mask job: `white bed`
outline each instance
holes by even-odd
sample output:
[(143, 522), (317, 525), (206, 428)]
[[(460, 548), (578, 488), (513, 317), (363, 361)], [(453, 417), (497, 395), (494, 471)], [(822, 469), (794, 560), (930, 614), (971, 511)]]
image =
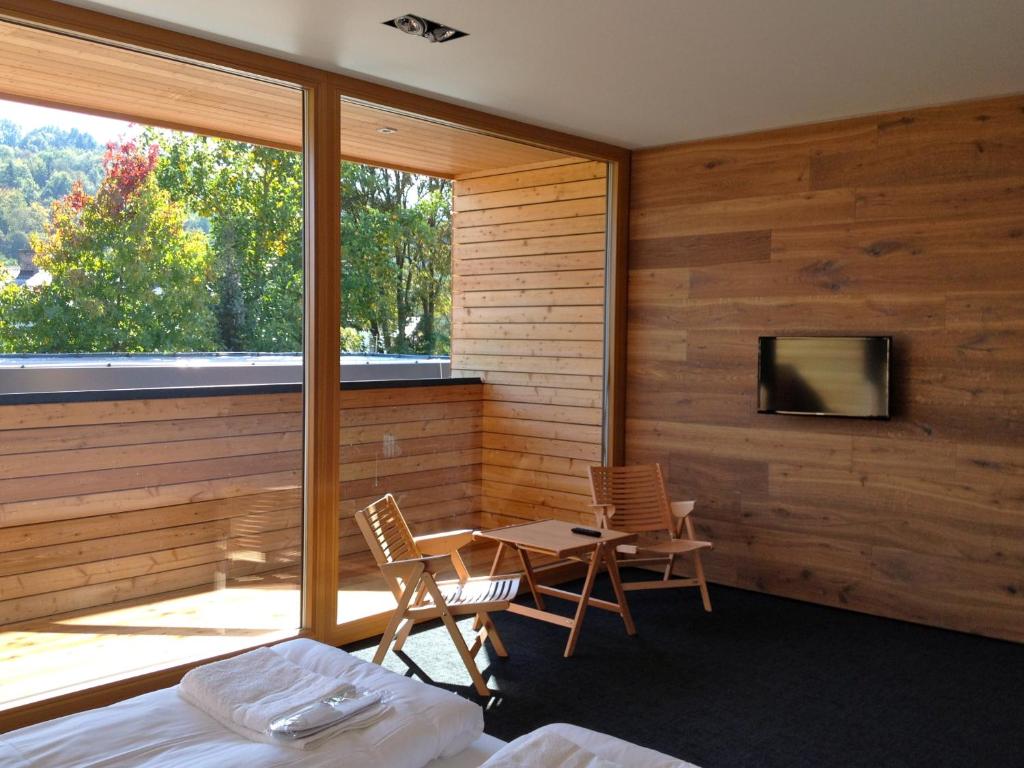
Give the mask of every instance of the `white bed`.
[[(109, 706), (64, 717), (0, 735), (0, 767), (9, 768), (196, 768), (207, 766), (225, 768), (477, 768), (506, 747), (506, 743), (484, 733), (481, 707), (452, 693), (406, 678), (332, 647), (301, 638), (273, 647), (288, 660), (321, 675), (341, 677), (362, 687), (389, 690), (395, 714), (362, 730), (337, 735), (314, 749), (300, 751), (279, 745), (251, 741), (234, 733), (177, 695), (177, 686), (138, 696)], [(609, 761), (631, 768), (694, 768), (690, 765), (607, 735), (566, 724), (552, 724), (533, 733), (552, 732)]]
[[(343, 651), (306, 639), (297, 639), (273, 647), (291, 662), (323, 675), (341, 677), (365, 688), (390, 690), (395, 714), (365, 729), (338, 735), (315, 749), (301, 751), (282, 746), (251, 741), (224, 728), (212, 718), (180, 698), (175, 687), (159, 690), (105, 707), (64, 717), (0, 735), (0, 766), (7, 768), (179, 768), (186, 766), (230, 768), (422, 768), (432, 760), (462, 753), (482, 736), (483, 720), (480, 706), (447, 691), (412, 680), (359, 659)], [(462, 768), (458, 763), (441, 763), (438, 768)], [(486, 740), (473, 748), (492, 748), (496, 745)]]

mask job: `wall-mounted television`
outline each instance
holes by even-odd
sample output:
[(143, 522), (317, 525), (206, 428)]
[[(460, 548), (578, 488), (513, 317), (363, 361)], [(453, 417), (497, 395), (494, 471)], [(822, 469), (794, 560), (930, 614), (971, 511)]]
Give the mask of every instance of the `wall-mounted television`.
[(762, 413), (890, 419), (890, 386), (892, 338), (888, 336), (847, 337), (843, 336), (819, 336), (815, 337), (759, 337), (758, 412)]

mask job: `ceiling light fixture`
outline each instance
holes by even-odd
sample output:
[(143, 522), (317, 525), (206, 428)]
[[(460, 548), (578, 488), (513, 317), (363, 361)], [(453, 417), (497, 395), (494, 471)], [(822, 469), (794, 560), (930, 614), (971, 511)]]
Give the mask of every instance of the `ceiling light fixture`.
[(378, 133), (387, 135), (397, 133), (398, 129), (388, 126), (383, 126), (377, 129)]
[(433, 43), (447, 42), (467, 35), (463, 32), (452, 27), (412, 14), (406, 14), (384, 22), (383, 23), (408, 34), (423, 38)]
[(411, 35), (423, 36), (427, 30), (427, 26), (425, 20), (415, 15), (403, 15), (394, 19), (394, 26), (401, 31)]

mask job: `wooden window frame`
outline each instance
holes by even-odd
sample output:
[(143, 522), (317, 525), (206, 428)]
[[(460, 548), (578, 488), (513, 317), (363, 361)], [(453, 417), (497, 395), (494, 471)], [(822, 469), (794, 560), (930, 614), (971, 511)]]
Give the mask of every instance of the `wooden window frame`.
[[(630, 151), (620, 147), (497, 116), (481, 111), (197, 37), (49, 0), (0, 0), (0, 20), (22, 23), (211, 66), (294, 84), (305, 91), (305, 180), (306, 252), (304, 410), (304, 537), (302, 634), (337, 645), (352, 635), (337, 625), (339, 469), (338, 427), (340, 399), (337, 324), (340, 306), (340, 150), (339, 114), (341, 97), (356, 99), (396, 110), (609, 164), (609, 228), (605, 320), (606, 330), (604, 460), (622, 461), (624, 428), (625, 330)], [(0, 732), (115, 701), (176, 683), (186, 671), (204, 660), (52, 698), (0, 712)], [(367, 624), (359, 629), (364, 633), (373, 629)]]

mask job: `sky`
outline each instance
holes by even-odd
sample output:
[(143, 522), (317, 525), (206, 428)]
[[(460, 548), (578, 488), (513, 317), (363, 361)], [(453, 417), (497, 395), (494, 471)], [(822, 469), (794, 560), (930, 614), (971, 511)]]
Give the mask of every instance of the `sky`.
[(123, 136), (127, 137), (134, 134), (139, 129), (129, 122), (64, 110), (42, 107), (4, 100), (0, 100), (0, 119), (8, 119), (19, 125), (24, 133), (43, 126), (55, 125), (63, 129), (76, 128), (81, 131), (90, 134), (101, 144)]

